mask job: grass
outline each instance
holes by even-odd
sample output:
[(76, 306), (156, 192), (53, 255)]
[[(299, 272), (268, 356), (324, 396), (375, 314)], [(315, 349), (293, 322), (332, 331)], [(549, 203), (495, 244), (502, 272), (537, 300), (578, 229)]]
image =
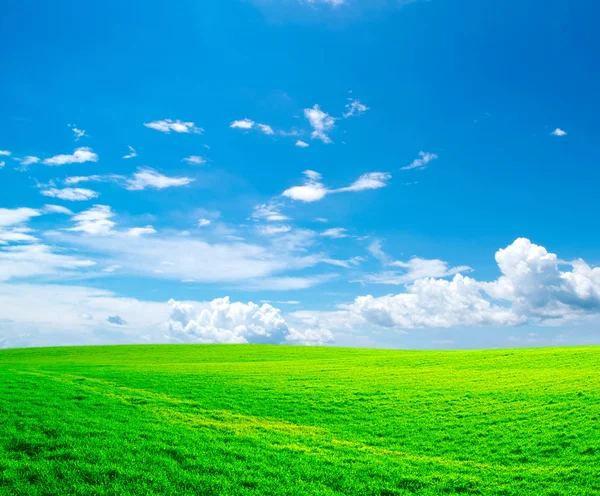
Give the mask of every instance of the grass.
[(600, 495), (600, 347), (438, 352), (259, 346), (190, 346), (176, 345), (0, 350), (0, 495), (370, 495)]

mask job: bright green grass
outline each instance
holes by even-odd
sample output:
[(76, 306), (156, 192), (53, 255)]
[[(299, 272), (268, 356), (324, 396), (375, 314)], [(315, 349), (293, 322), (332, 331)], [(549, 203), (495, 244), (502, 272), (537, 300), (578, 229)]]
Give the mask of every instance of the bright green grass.
[(405, 495), (483, 494), (488, 495), (600, 495), (600, 347), (584, 348), (435, 352), (257, 346), (125, 346), (10, 350), (0, 351), (0, 495), (125, 495), (129, 494), (250, 495)]

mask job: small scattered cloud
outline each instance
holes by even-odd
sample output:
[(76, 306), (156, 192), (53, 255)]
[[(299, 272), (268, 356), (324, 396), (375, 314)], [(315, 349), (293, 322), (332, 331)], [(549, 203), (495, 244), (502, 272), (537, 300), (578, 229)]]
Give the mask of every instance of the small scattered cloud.
[(247, 118), (243, 118), (245, 119), (238, 120), (234, 120), (234, 121), (230, 123), (230, 128), (248, 130), (254, 127), (255, 123), (255, 122)]
[(73, 212), (67, 208), (62, 206), (54, 205), (45, 205), (43, 209), (43, 212), (52, 214), (53, 213), (71, 215), (73, 215)]
[(295, 144), (296, 147), (303, 148), (309, 147), (309, 144), (304, 141), (300, 140), (297, 140)]
[(84, 201), (92, 199), (98, 197), (99, 193), (95, 191), (89, 189), (81, 188), (66, 188), (62, 189), (53, 188), (49, 189), (43, 190), (42, 189), (41, 194), (48, 197), (57, 198), (64, 200), (73, 201)]
[(328, 221), (328, 219), (327, 218), (319, 217), (315, 219), (316, 222), (323, 223), (327, 223)]
[(211, 220), (204, 218), (200, 218), (197, 223), (197, 227), (203, 227), (207, 226), (211, 224)]
[(26, 156), (21, 159), (16, 159), (19, 163), (22, 169), (26, 169), (29, 165), (35, 164), (40, 162), (40, 158), (39, 158), (35, 156)]
[(132, 191), (136, 191), (148, 189), (162, 189), (170, 187), (178, 187), (185, 186), (193, 182), (194, 179), (187, 177), (169, 177), (162, 174), (151, 168), (139, 168), (133, 175), (133, 177), (126, 180), (126, 189)]
[(438, 158), (437, 154), (421, 151), (419, 153), (419, 158), (415, 159), (410, 165), (403, 167), (399, 170), (421, 169), (425, 168), (431, 161)]
[[(58, 166), (75, 163), (96, 162), (98, 161), (98, 155), (89, 147), (79, 147), (71, 154), (62, 154), (43, 160), (42, 164), (53, 166)], [(25, 165), (22, 161), (20, 165)]]
[(328, 194), (348, 192), (356, 192), (377, 189), (387, 186), (387, 182), (391, 177), (390, 173), (380, 172), (374, 172), (361, 175), (356, 181), (349, 186), (336, 189), (329, 189), (324, 186), (321, 181), (321, 175), (314, 171), (308, 170), (303, 172), (307, 178), (303, 186), (295, 186), (284, 191), (281, 195), (295, 200), (306, 202), (313, 202), (321, 200)]
[(144, 123), (144, 126), (158, 131), (164, 133), (169, 134), (172, 132), (190, 134), (201, 134), (204, 130), (201, 128), (195, 126), (194, 122), (184, 122), (180, 120), (164, 119), (166, 120), (160, 120)]
[(79, 129), (74, 125), (68, 124), (68, 126), (72, 131), (74, 133), (75, 141), (78, 141), (81, 137), (86, 136), (86, 131), (81, 129)]
[(255, 206), (253, 212), (252, 217), (257, 220), (264, 220), (272, 222), (277, 222), (282, 221), (289, 220), (289, 218), (280, 212), (280, 205), (274, 202), (269, 202), (271, 203), (262, 204)]
[(114, 315), (116, 316), (110, 316), (107, 318), (107, 322), (111, 324), (119, 326), (123, 326), (127, 325), (127, 321), (126, 321), (118, 315)]
[(348, 237), (347, 230), (346, 228), (331, 228), (326, 230), (321, 233), (321, 236), (323, 236), (336, 239), (344, 238)]
[(560, 137), (564, 136), (568, 134), (567, 132), (559, 128), (557, 128), (549, 134), (555, 136)]
[(304, 116), (309, 122), (313, 130), (311, 134), (311, 139), (320, 139), (323, 143), (327, 144), (334, 143), (328, 135), (328, 132), (331, 131), (335, 124), (335, 118), (331, 116), (327, 113), (321, 110), (320, 105), (316, 104), (311, 108), (304, 109)]
[(283, 234), (291, 231), (291, 227), (287, 225), (269, 225), (262, 227), (260, 230), (261, 233), (268, 236), (280, 234)]
[(110, 220), (115, 215), (112, 211), (111, 207), (106, 205), (95, 205), (91, 208), (79, 213), (72, 217), (72, 220), (77, 224), (73, 227), (66, 230), (80, 232), (90, 235), (105, 235), (112, 234), (114, 226), (116, 225), (114, 221)]
[(11, 152), (7, 150), (0, 150), (0, 156), (11, 156)]
[(128, 150), (130, 152), (122, 157), (124, 159), (129, 159), (137, 157), (137, 153), (135, 149), (132, 146), (128, 145)]
[(357, 116), (362, 114), (368, 111), (370, 109), (366, 105), (362, 104), (359, 100), (350, 98), (348, 103), (345, 105), (346, 111), (343, 115), (344, 118), (348, 118), (352, 116)]
[(187, 157), (183, 158), (184, 161), (191, 165), (202, 165), (206, 163), (207, 162), (204, 158), (200, 156), (195, 156), (194, 155)]
[(267, 135), (273, 135), (274, 133), (274, 131), (271, 126), (264, 124), (260, 124), (260, 122), (257, 126), (261, 132), (262, 132)]
[(123, 267), (122, 266), (117, 264), (113, 264), (115, 265), (111, 265), (102, 270), (102, 272), (109, 273), (113, 273), (119, 269)]
[(139, 227), (131, 228), (127, 231), (127, 235), (133, 237), (140, 237), (146, 234), (155, 234), (157, 231), (150, 225), (148, 225), (144, 227)]
[(5, 161), (0, 161), (0, 168), (3, 168), (5, 165)]

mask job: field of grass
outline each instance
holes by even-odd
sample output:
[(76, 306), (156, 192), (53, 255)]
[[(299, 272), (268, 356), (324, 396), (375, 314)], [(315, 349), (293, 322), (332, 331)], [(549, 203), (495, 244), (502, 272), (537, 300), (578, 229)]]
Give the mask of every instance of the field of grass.
[(176, 345), (0, 350), (0, 495), (173, 495), (438, 495), (467, 494), (500, 495), (600, 495), (600, 347), (440, 352), (258, 346), (190, 346)]

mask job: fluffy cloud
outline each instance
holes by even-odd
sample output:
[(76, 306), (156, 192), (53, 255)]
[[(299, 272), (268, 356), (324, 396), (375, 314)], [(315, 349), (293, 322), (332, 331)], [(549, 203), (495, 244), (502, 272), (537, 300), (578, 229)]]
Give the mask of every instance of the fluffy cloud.
[(345, 105), (346, 111), (343, 115), (344, 118), (348, 118), (355, 115), (360, 115), (364, 113), (370, 108), (363, 104), (358, 100), (354, 99), (349, 99), (349, 103)]
[(161, 120), (145, 123), (144, 122), (144, 126), (164, 133), (169, 134), (172, 132), (189, 134), (190, 133), (197, 134), (201, 134), (204, 130), (195, 126), (193, 122), (183, 122), (179, 120), (165, 119), (166, 120)]
[[(43, 160), (42, 164), (53, 166), (57, 166), (74, 163), (97, 162), (98, 160), (98, 155), (89, 147), (79, 147), (71, 154), (65, 154), (59, 155)], [(21, 165), (28, 165), (22, 161)], [(28, 158), (37, 158), (35, 157), (25, 157)]]
[(134, 173), (132, 178), (126, 180), (126, 189), (133, 191), (136, 190), (142, 190), (150, 188), (155, 189), (162, 189), (170, 187), (186, 186), (195, 180), (188, 177), (169, 177), (161, 174), (150, 168), (140, 168)]
[(264, 124), (260, 124), (260, 122), (257, 126), (261, 132), (262, 132), (267, 135), (272, 135), (275, 133), (274, 132), (271, 126)]
[(202, 165), (206, 163), (206, 159), (200, 156), (190, 156), (183, 159), (183, 160), (189, 164), (194, 165)]
[[(390, 329), (441, 328), (472, 326), (510, 326), (522, 324), (555, 325), (600, 314), (600, 268), (592, 268), (582, 260), (564, 262), (541, 246), (535, 245), (525, 238), (519, 238), (506, 248), (497, 251), (496, 260), (502, 275), (496, 281), (484, 282), (457, 273), (451, 280), (429, 277), (418, 279), (406, 286), (406, 292), (376, 298), (370, 295), (358, 297), (350, 304), (340, 305), (339, 310), (332, 312), (303, 312), (300, 316), (321, 328), (345, 330), (353, 329), (386, 328)], [(429, 261), (425, 265), (420, 258), (404, 264), (414, 272), (444, 272), (449, 275), (451, 271), (442, 263)]]
[(125, 159), (129, 159), (133, 158), (137, 156), (137, 152), (136, 151), (132, 146), (128, 145), (128, 147), (129, 153), (123, 156), (122, 158)]
[(0, 228), (3, 227), (18, 225), (29, 221), (31, 218), (36, 217), (41, 215), (40, 210), (22, 207), (20, 208), (12, 209), (0, 208)]
[(313, 130), (311, 134), (311, 139), (320, 139), (323, 143), (330, 144), (332, 141), (327, 133), (335, 126), (335, 118), (320, 109), (319, 105), (316, 104), (311, 108), (304, 109), (304, 115), (309, 122)]
[(309, 144), (301, 140), (297, 140), (295, 144), (296, 147), (303, 148), (309, 147)]
[(306, 202), (314, 202), (323, 199), (327, 194), (349, 192), (357, 192), (367, 190), (378, 189), (387, 186), (387, 182), (391, 177), (390, 173), (378, 172), (368, 173), (361, 176), (353, 183), (349, 186), (336, 189), (329, 189), (324, 186), (321, 181), (321, 175), (314, 171), (308, 170), (303, 172), (307, 179), (304, 185), (291, 187), (283, 192), (282, 196), (296, 200)]
[(45, 205), (43, 209), (44, 213), (57, 213), (61, 214), (72, 215), (73, 213), (72, 211), (65, 207), (56, 205)]
[(254, 127), (255, 122), (247, 118), (243, 118), (245, 119), (238, 120), (234, 120), (234, 121), (230, 123), (230, 128), (248, 130)]
[(49, 189), (40, 191), (42, 195), (50, 197), (57, 198), (64, 200), (75, 201), (83, 201), (92, 199), (98, 197), (99, 193), (89, 189), (81, 188), (68, 188), (60, 189), (53, 188)]
[(0, 156), (10, 156), (11, 154), (11, 152), (7, 150), (0, 150)]
[(171, 310), (168, 326), (172, 340), (179, 342), (194, 343), (279, 343), (292, 342), (304, 344), (320, 344), (331, 339), (330, 334), (311, 331), (301, 332), (290, 329), (278, 309), (268, 304), (259, 305), (252, 303), (231, 302), (228, 297), (212, 300), (209, 306), (198, 311), (192, 304), (170, 300), (169, 303)]
[(415, 159), (412, 163), (407, 166), (401, 168), (401, 170), (420, 169), (424, 168), (433, 160), (438, 158), (437, 154), (421, 151), (419, 153), (419, 158)]
[(559, 128), (556, 128), (555, 130), (550, 133), (550, 134), (554, 136), (561, 137), (567, 135), (567, 132)]

